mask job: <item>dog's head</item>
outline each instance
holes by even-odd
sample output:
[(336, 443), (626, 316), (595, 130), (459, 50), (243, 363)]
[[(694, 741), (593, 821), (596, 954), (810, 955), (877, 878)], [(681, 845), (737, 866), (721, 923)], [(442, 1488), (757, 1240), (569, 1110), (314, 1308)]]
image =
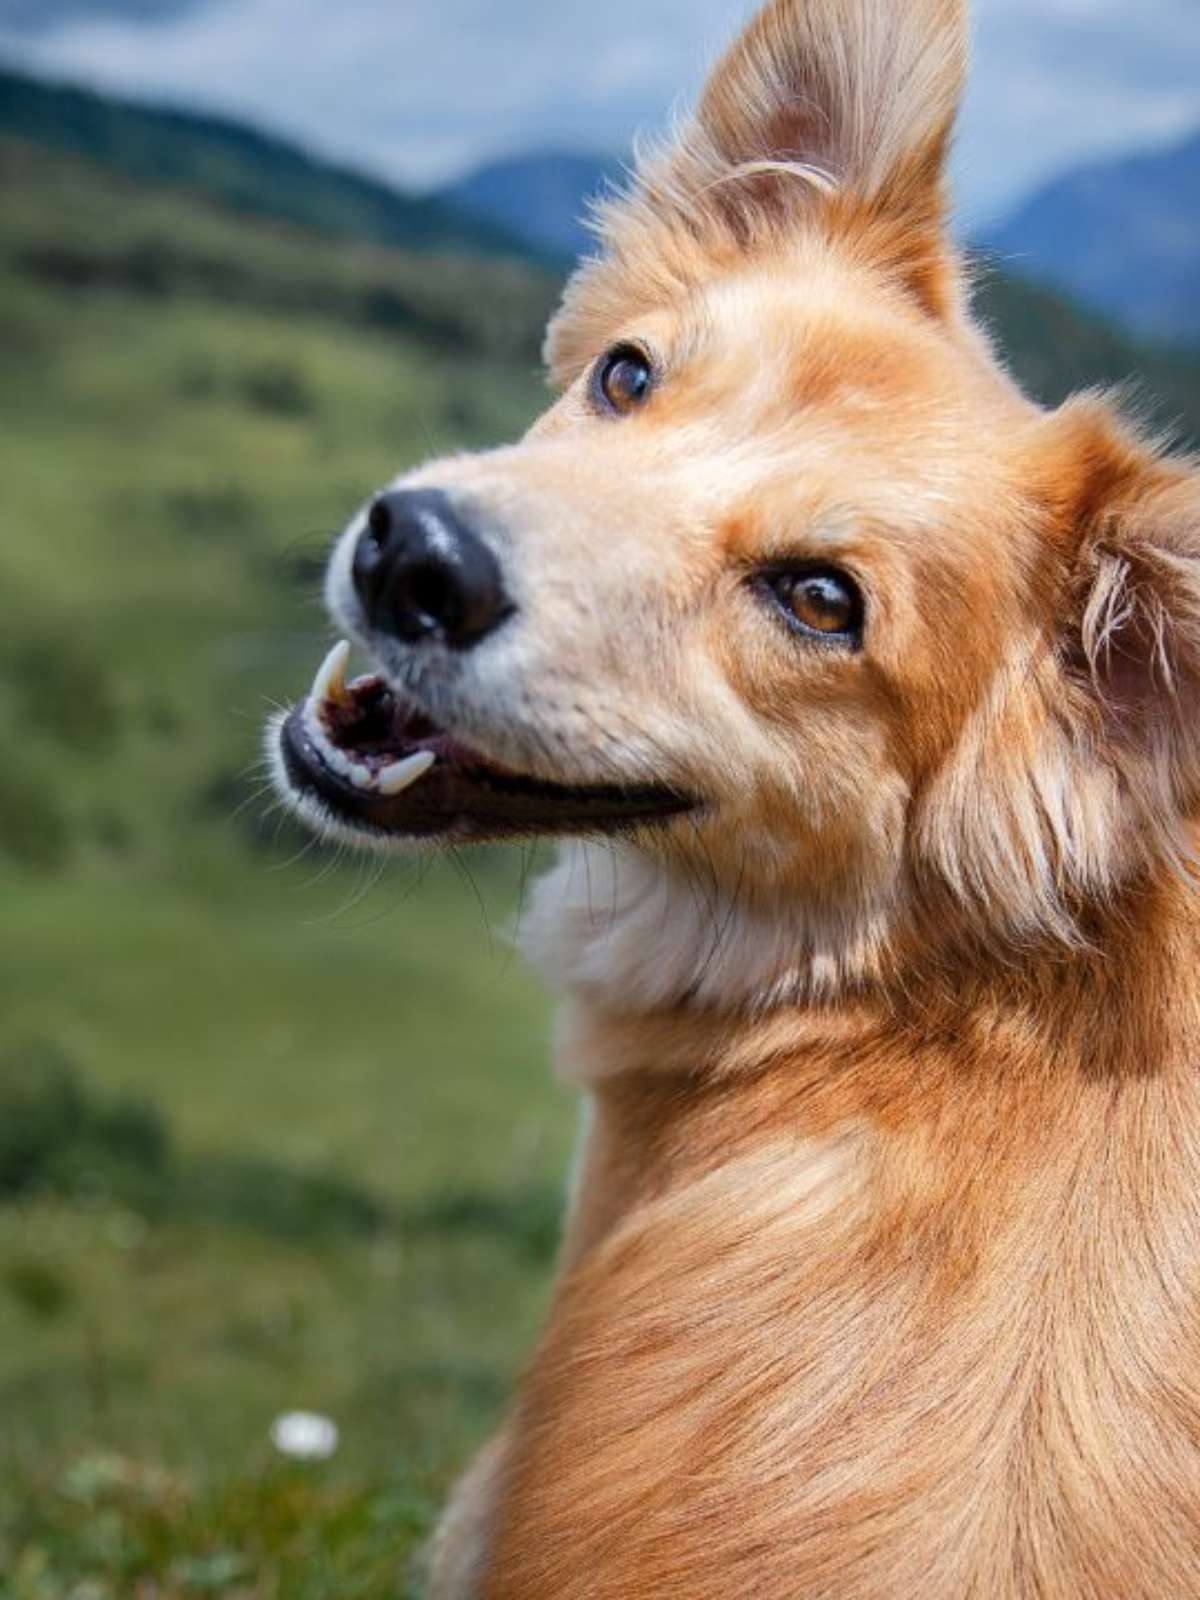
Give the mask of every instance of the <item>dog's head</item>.
[[(648, 906), (662, 884), (683, 884), (771, 932), (743, 974), (748, 993), (865, 976), (905, 930), (962, 917), (995, 935), (1071, 937), (1080, 908), (1176, 850), (1196, 793), (1195, 687), (1200, 665), (1200, 493), (1186, 468), (1162, 461), (1095, 399), (1047, 415), (1020, 396), (969, 319), (961, 266), (945, 231), (944, 166), (965, 72), (963, 0), (772, 0), (716, 69), (695, 116), (600, 215), (602, 252), (577, 272), (547, 340), (558, 401), (518, 446), (435, 463), (399, 480), (355, 518), (334, 554), (327, 590), (334, 618), (378, 662), (378, 675), (345, 685), (339, 650), (279, 739), (280, 782), (299, 808), (327, 830), (365, 840), (621, 835), (612, 896)], [(653, 997), (704, 991), (693, 948)]]

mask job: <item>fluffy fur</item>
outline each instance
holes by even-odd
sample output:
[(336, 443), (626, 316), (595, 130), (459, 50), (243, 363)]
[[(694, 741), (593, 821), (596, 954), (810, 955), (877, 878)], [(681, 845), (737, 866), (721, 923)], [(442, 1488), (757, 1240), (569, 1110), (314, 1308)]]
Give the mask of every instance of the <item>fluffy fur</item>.
[[(507, 1423), (455, 1496), (433, 1557), (436, 1600), (966, 1600), (1156, 1600), (1200, 1596), (1200, 939), (1192, 856), (1200, 777), (1200, 481), (1094, 395), (1047, 415), (1019, 394), (970, 318), (963, 271), (946, 234), (943, 169), (964, 73), (962, 0), (771, 0), (717, 68), (695, 116), (599, 214), (601, 252), (572, 282), (547, 344), (561, 398), (521, 445), (422, 469), (486, 528), (519, 611), (514, 622), (469, 656), (366, 637), (347, 578), (352, 528), (330, 579), (334, 609), (418, 704), (492, 757), (562, 783), (668, 782), (703, 802), (694, 814), (608, 850), (579, 845), (542, 888), (530, 924), (534, 955), (567, 994), (559, 1056), (590, 1105), (558, 1283), (543, 1337)], [(857, 653), (805, 646), (769, 615), (748, 579), (767, 563), (800, 559), (839, 563), (867, 594), (865, 647)], [(602, 418), (588, 399), (587, 374), (608, 348), (632, 339), (654, 354), (656, 388), (635, 416)]]

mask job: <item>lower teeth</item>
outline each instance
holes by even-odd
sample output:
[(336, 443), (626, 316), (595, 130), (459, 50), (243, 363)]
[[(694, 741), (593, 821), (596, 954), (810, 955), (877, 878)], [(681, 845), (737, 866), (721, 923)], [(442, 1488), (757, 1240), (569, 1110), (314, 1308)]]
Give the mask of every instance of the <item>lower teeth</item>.
[(346, 685), (345, 674), (350, 652), (348, 644), (342, 642), (333, 649), (318, 672), (304, 714), (306, 730), (325, 764), (360, 790), (393, 799), (421, 780), (435, 766), (437, 758), (431, 751), (421, 751), (376, 769), (353, 759), (353, 754), (332, 743), (326, 723), (326, 710), (343, 708), (352, 702), (352, 696)]
[(436, 758), (432, 752), (419, 752), (382, 770), (376, 777), (376, 786), (380, 794), (387, 797), (395, 797), (416, 783), (428, 773), (436, 763)]

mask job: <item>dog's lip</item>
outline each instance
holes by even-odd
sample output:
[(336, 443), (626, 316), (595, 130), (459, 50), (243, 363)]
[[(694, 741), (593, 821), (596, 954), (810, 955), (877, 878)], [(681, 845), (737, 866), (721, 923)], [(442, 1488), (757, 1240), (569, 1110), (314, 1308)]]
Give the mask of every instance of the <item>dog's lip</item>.
[(378, 674), (345, 682), (350, 647), (343, 644), (334, 648), (318, 673), (311, 692), (285, 719), (280, 730), (280, 750), (287, 779), (297, 798), (315, 798), (331, 819), (368, 835), (389, 837), (475, 839), (617, 832), (692, 810), (692, 802), (666, 785), (578, 786), (536, 778), (485, 756), (402, 700)]

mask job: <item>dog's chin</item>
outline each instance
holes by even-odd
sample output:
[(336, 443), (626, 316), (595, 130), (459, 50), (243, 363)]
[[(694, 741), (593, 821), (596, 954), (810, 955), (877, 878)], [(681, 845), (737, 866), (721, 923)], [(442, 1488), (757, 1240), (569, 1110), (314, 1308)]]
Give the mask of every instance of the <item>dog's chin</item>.
[(451, 844), (525, 838), (610, 836), (659, 825), (692, 809), (692, 801), (667, 785), (559, 783), (495, 761), (440, 727), (375, 674), (345, 682), (348, 647), (340, 644), (325, 662), (308, 697), (272, 727), (270, 754), (278, 787), (293, 810), (318, 831), (340, 839), (375, 845), (407, 841)]

